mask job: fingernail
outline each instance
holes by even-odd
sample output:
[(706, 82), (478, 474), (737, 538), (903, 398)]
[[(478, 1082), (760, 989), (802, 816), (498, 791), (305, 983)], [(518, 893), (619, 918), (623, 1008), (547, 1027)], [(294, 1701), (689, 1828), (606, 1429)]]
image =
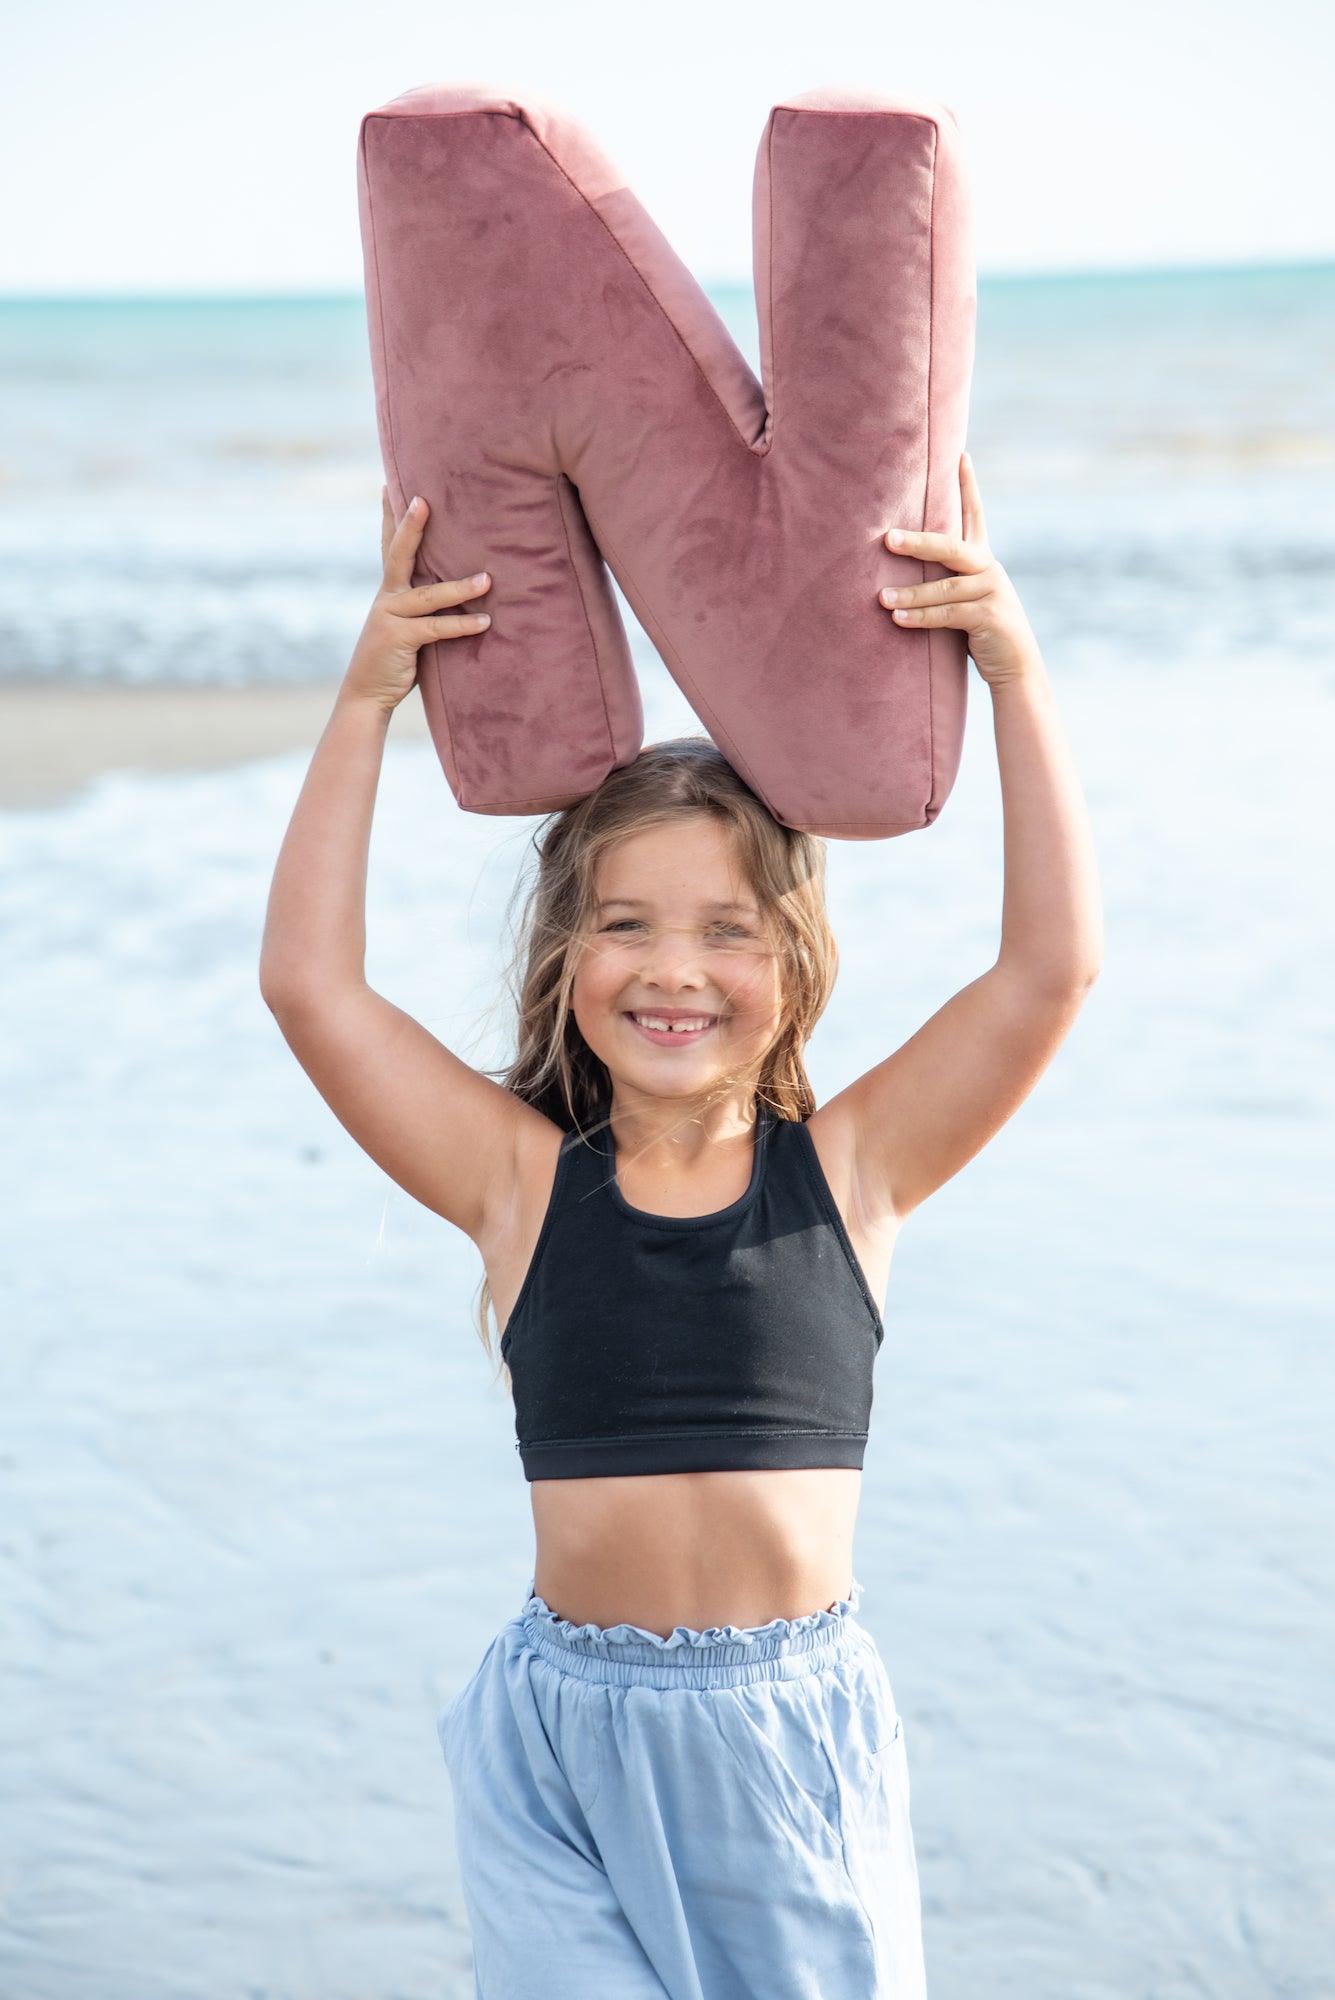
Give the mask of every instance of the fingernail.
[(904, 538), (904, 531), (897, 529), (893, 529), (889, 531), (889, 539), (892, 544), (898, 544), (902, 542)]
[(479, 588), (485, 586), (488, 580), (487, 573), (483, 572), (473, 576), (470, 581), (473, 585)]
[(487, 626), (491, 623), (490, 614), (474, 614), (476, 624), (483, 626)]
[(407, 512), (414, 513), (418, 510), (420, 502), (419, 496), (414, 495), (410, 501)]
[(887, 604), (892, 604), (897, 600), (898, 592), (892, 588), (887, 588), (882, 591), (882, 601)]

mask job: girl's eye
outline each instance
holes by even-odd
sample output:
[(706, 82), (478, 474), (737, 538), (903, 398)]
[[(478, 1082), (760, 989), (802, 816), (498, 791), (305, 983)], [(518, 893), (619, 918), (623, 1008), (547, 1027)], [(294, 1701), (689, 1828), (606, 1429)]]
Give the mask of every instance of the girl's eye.
[[(725, 931), (739, 937), (750, 937), (751, 933), (744, 926), (737, 924), (720, 924), (710, 927), (719, 931)], [(624, 919), (615, 921), (603, 927), (605, 932), (614, 932), (626, 925), (636, 925), (641, 920)]]

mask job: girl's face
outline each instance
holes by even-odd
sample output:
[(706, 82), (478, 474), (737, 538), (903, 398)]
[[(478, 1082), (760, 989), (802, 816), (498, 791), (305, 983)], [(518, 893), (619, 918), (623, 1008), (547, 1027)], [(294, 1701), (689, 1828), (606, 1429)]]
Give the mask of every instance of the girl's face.
[[(694, 815), (623, 838), (598, 862), (591, 928), (580, 953), (572, 993), (572, 1009), (582, 1036), (622, 1089), (660, 1098), (699, 1091), (726, 1070), (756, 1071), (782, 1026), (780, 971), (755, 898), (736, 861), (730, 830), (708, 814)], [(655, 1033), (635, 1024), (665, 1009), (681, 1016), (708, 1017), (705, 1031)]]

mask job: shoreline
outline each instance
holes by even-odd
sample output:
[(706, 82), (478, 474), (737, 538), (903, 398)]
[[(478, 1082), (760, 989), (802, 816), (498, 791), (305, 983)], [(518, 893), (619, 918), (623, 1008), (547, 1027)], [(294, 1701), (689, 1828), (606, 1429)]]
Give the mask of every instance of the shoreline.
[[(69, 801), (92, 779), (114, 769), (147, 773), (218, 769), (299, 748), (313, 751), (329, 717), (341, 682), (244, 686), (182, 686), (167, 684), (0, 682), (0, 812), (41, 809)], [(401, 740), (431, 740), (422, 702), (409, 696), (391, 718), (391, 734)]]

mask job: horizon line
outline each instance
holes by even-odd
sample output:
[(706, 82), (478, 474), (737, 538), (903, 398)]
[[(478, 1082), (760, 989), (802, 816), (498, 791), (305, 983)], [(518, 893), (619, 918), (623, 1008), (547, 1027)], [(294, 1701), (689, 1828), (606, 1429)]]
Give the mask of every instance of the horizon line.
[[(1335, 268), (1335, 255), (1268, 260), (1246, 259), (1229, 262), (1169, 263), (1134, 265), (1055, 266), (977, 269), (978, 284), (1021, 284), (1195, 276), (1234, 276), (1250, 273), (1274, 274)], [(0, 305), (107, 303), (329, 303), (364, 299), (364, 286), (355, 285), (290, 291), (232, 287), (212, 287), (196, 289), (124, 289), (0, 290)], [(716, 274), (696, 279), (702, 290), (731, 290), (754, 294), (753, 277)]]

